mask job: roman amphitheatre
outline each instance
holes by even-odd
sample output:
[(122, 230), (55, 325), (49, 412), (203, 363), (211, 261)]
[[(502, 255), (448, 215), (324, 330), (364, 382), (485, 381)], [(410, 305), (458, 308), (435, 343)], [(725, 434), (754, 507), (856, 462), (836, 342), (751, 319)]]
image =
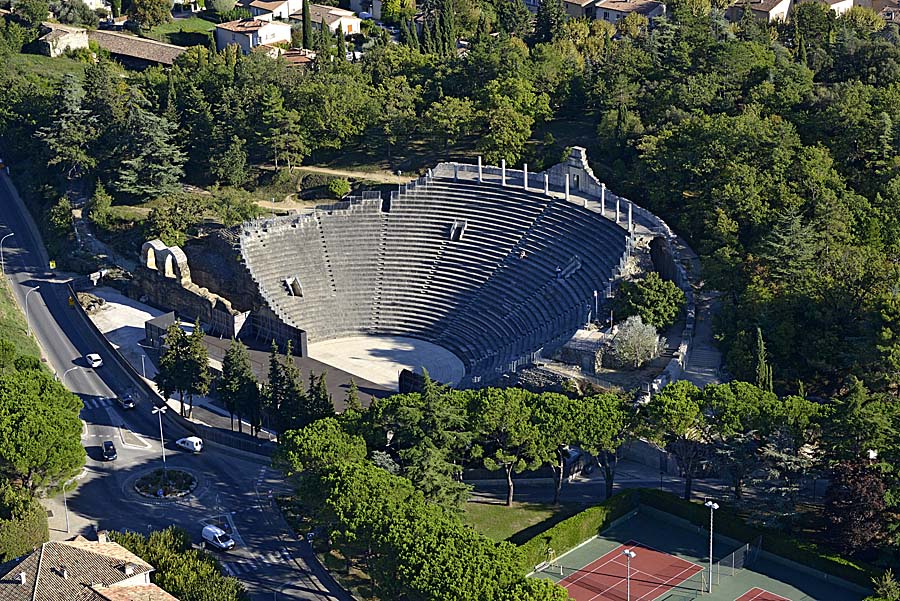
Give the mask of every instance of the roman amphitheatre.
[(574, 148), (567, 161), (540, 172), (480, 164), (440, 163), (416, 180), (387, 193), (369, 192), (299, 214), (249, 221), (211, 243), (170, 249), (155, 241), (144, 244), (144, 269), (194, 294), (201, 302), (191, 302), (188, 296), (167, 294), (172, 289), (145, 277), (144, 292), (183, 314), (198, 316), (218, 334), (262, 341), (293, 341), (295, 352), (391, 390), (397, 390), (400, 371), (427, 371), (433, 379), (463, 388), (491, 384), (503, 375), (551, 355), (587, 324), (608, 312), (606, 304), (629, 263), (639, 238), (657, 270), (687, 290), (687, 278), (669, 241), (671, 233), (662, 221), (629, 201), (611, 194), (590, 171), (583, 148)]

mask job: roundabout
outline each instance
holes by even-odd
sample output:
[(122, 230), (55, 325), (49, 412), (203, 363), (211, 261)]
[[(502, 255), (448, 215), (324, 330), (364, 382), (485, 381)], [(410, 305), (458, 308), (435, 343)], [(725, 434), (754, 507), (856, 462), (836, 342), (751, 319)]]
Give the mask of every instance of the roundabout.
[(179, 499), (191, 494), (198, 487), (198, 478), (187, 470), (176, 468), (163, 469), (159, 468), (135, 476), (132, 486), (134, 491), (144, 497), (160, 500)]

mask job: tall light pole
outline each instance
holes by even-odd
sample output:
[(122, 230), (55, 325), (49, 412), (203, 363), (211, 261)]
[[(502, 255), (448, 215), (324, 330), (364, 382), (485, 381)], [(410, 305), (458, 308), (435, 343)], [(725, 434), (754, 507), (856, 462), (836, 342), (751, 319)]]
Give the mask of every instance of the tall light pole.
[(719, 505), (712, 500), (708, 500), (703, 504), (710, 509), (710, 525), (709, 532), (710, 536), (709, 541), (709, 573), (708, 592), (711, 593), (713, 568), (713, 518), (715, 510), (719, 509)]
[(3, 253), (3, 242), (8, 238), (14, 235), (14, 233), (8, 233), (0, 239), (0, 274), (5, 274), (5, 263)]
[(25, 296), (25, 307), (26, 317), (27, 331), (29, 336), (31, 336), (31, 331), (29, 314), (28, 305), (28, 298), (30, 294), (40, 289), (40, 286), (36, 286), (28, 291)]
[(166, 406), (162, 406), (158, 407), (154, 407), (152, 410), (152, 413), (158, 416), (160, 432), (160, 439), (162, 452), (162, 456), (164, 475), (164, 483), (167, 483), (167, 478), (166, 461), (164, 444), (162, 420), (162, 415), (166, 412), (167, 408)]
[(627, 596), (626, 601), (630, 601), (630, 562), (636, 555), (635, 551), (628, 549), (622, 550), (622, 555), (626, 556), (626, 578)]

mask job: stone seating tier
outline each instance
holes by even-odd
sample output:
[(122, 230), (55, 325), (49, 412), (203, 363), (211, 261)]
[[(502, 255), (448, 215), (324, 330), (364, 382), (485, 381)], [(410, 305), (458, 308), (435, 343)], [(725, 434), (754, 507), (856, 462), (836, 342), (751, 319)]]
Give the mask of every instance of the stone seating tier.
[[(466, 366), (468, 382), (474, 375), (490, 379), (505, 370), (510, 362), (565, 339), (586, 321), (595, 290), (603, 291), (625, 251), (627, 231), (603, 216), (566, 200), (531, 191), (450, 178), (434, 178), (395, 197), (386, 213), (378, 202), (348, 203), (308, 215), (244, 225), (241, 246), (244, 261), (267, 303), (281, 320), (307, 331), (309, 342), (364, 333), (414, 337), (438, 343), (457, 355)], [(565, 279), (557, 279), (556, 267), (565, 268), (577, 256), (582, 265)], [(297, 276), (302, 288), (303, 297), (291, 296), (284, 280)], [(454, 223), (465, 226), (460, 239), (449, 239)]]

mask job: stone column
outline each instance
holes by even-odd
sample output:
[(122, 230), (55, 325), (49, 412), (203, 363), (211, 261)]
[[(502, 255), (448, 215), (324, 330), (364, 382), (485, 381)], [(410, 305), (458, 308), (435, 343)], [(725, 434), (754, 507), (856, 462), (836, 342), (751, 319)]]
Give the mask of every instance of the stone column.
[(454, 163), (454, 181), (458, 181), (459, 177), (458, 178), (459, 165)]
[(479, 184), (483, 182), (482, 160), (482, 158), (480, 154), (477, 158), (478, 174), (478, 178)]
[(620, 201), (619, 197), (616, 197), (615, 219), (615, 223), (617, 224), (619, 223), (620, 215)]
[(545, 195), (549, 195), (549, 176), (546, 172), (543, 177), (544, 179), (544, 191)]
[(523, 163), (523, 188), (524, 190), (528, 190), (528, 167), (527, 163)]
[(633, 210), (633, 203), (629, 201), (628, 206), (628, 230), (630, 234), (633, 230), (633, 218), (632, 220), (633, 214), (632, 216)]
[(568, 201), (570, 198), (570, 175), (566, 172), (565, 179), (565, 183), (564, 185), (565, 189), (565, 199)]
[(605, 204), (606, 188), (605, 183), (601, 183), (601, 214), (605, 214)]
[(504, 186), (506, 185), (506, 163), (505, 159), (501, 159), (501, 185)]

